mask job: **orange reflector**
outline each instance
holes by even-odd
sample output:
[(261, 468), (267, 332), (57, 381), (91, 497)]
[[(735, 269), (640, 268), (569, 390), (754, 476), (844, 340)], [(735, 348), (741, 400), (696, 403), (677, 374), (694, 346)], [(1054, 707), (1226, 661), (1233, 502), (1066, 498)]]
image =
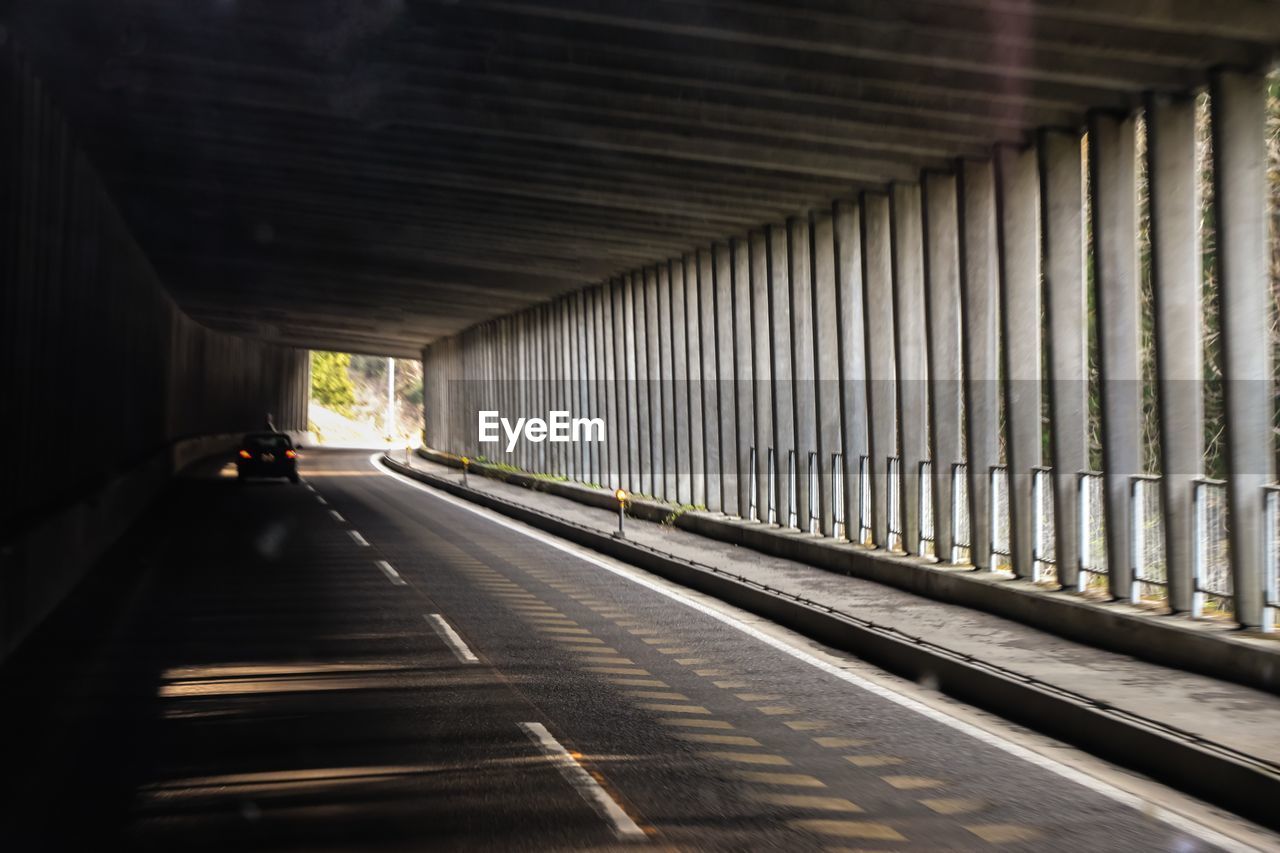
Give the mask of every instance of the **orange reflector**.
[(296, 451), (290, 449), (285, 451), (286, 458), (296, 458), (297, 456)]
[(240, 457), (247, 459), (251, 459), (252, 457), (251, 453), (246, 450), (240, 450), (239, 453)]

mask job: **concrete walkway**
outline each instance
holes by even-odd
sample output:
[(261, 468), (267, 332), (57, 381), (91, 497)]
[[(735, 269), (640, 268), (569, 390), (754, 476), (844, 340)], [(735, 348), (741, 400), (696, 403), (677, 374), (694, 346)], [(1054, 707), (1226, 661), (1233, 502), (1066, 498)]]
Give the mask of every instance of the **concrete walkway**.
[[(627, 518), (627, 538), (677, 558), (728, 571), (773, 588), (817, 602), (854, 617), (927, 640), (934, 645), (1162, 726), (1180, 730), (1198, 739), (1255, 757), (1280, 772), (1280, 698), (1267, 692), (1147, 662), (1068, 640), (1005, 618), (933, 600), (870, 581), (850, 577), (710, 539), (672, 526)], [(602, 531), (616, 530), (617, 513), (588, 506), (570, 499), (471, 474), (469, 487), (549, 515)], [(413, 468), (460, 482), (459, 470), (414, 457)]]

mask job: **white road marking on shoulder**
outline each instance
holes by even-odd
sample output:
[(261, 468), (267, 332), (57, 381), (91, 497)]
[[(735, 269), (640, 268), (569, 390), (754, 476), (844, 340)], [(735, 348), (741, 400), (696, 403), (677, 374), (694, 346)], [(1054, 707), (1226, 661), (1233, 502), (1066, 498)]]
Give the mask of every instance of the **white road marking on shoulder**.
[(780, 639), (769, 635), (735, 617), (690, 598), (677, 589), (670, 589), (641, 574), (641, 570), (610, 565), (591, 552), (546, 533), (387, 469), (380, 464), (381, 452), (368, 457), (374, 468), (397, 481), (610, 572), (696, 610), (830, 675), (911, 710), (927, 718), (955, 729), (991, 746), (1064, 778), (1225, 850), (1244, 853), (1258, 849), (1167, 809), (1156, 803), (1061, 763), (918, 701), (818, 658)]
[(542, 724), (534, 722), (523, 722), (518, 724), (526, 734), (552, 761), (566, 781), (611, 824), (617, 836), (625, 840), (649, 840), (647, 835), (608, 793), (554, 737)]
[(429, 614), (425, 617), (441, 638), (450, 648), (460, 661), (467, 663), (478, 663), (479, 659), (469, 648), (448, 622), (439, 614)]
[(345, 523), (344, 517), (337, 511), (331, 509), (329, 512), (332, 518), (336, 521), (340, 523)]
[(375, 564), (388, 578), (394, 585), (405, 585), (406, 581), (401, 577), (394, 567), (384, 560), (377, 560)]
[(347, 532), (356, 544), (362, 547), (370, 547), (370, 543), (356, 530), (348, 530)]

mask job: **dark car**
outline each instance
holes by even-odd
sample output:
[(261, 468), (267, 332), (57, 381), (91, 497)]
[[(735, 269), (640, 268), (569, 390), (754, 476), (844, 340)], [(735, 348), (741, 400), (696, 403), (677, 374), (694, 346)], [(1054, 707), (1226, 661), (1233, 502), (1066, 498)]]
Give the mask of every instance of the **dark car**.
[(239, 480), (243, 480), (249, 477), (285, 477), (295, 484), (299, 482), (299, 475), (297, 469), (297, 453), (288, 434), (269, 432), (247, 434), (243, 439), (236, 459)]

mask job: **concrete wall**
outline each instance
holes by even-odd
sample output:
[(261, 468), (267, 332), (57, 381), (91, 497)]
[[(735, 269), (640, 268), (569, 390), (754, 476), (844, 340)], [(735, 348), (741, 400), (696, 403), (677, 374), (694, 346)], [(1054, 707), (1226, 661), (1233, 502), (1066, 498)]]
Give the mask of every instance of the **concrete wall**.
[(233, 434), (260, 427), (269, 412), (280, 429), (305, 430), (308, 387), (308, 353), (211, 331), (187, 317), (168, 295), (56, 109), (15, 48), (0, 48), (0, 278), (0, 445), (5, 452), (0, 503), (0, 660), (56, 605), (98, 555), (130, 525), (175, 470), (199, 455), (225, 448)]
[[(1202, 484), (1201, 294), (1193, 91), (1148, 99), (1143, 111), (1094, 111), (1079, 128), (1048, 127), (975, 158), (802, 211), (659, 263), (615, 278), (605, 286), (604, 322), (597, 349), (564, 348), (566, 297), (525, 311), (515, 325), (493, 320), (425, 349), (427, 445), (558, 476), (642, 492), (763, 523), (990, 570), (1076, 592), (1090, 585), (1114, 599), (1193, 616), (1207, 596), (1216, 596), (1243, 627), (1271, 629), (1280, 601), (1268, 538), (1280, 536), (1280, 513), (1270, 514), (1266, 487), (1274, 482), (1273, 367), (1265, 321), (1268, 313), (1264, 74), (1222, 70), (1210, 78), (1218, 261), (1226, 408), (1224, 426), (1231, 476), (1226, 484)], [(545, 417), (553, 408), (607, 420), (609, 445), (584, 469), (566, 465), (563, 444), (480, 445), (473, 402), (516, 377), (533, 389), (506, 417)], [(1152, 473), (1144, 469), (1142, 335), (1154, 324), (1163, 478), (1151, 510)], [(1201, 522), (1193, 498), (1202, 485), (1204, 495), (1223, 495), (1232, 558), (1192, 577), (1198, 547), (1218, 552), (1226, 535)], [(1154, 308), (1140, 305), (1139, 196), (1149, 191)], [(575, 400), (537, 391), (592, 372), (607, 378), (594, 398)], [(1090, 392), (1095, 393), (1104, 471), (1088, 473)], [(515, 346), (554, 356), (510, 359), (499, 343), (513, 336)], [(1145, 155), (1134, 140), (1145, 118)], [(1143, 155), (1150, 184), (1136, 180)], [(1101, 372), (1090, 388), (1089, 364)]]

